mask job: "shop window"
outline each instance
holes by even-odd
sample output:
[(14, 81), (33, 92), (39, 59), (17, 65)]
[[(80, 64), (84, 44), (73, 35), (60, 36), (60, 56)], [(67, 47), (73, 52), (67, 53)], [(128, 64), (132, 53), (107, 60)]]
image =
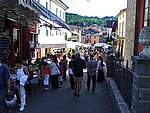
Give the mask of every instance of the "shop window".
[(36, 34), (34, 34), (34, 42), (38, 42), (38, 35)]
[(34, 37), (32, 33), (30, 33), (30, 37), (31, 35), (30, 40), (31, 41), (35, 40), (34, 39)]

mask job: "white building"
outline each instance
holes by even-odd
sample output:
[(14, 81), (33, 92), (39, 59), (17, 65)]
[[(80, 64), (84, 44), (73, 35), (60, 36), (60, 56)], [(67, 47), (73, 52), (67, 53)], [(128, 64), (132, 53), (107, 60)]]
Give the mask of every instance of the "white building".
[(64, 23), (65, 19), (65, 11), (69, 8), (60, 0), (37, 0), (40, 4), (46, 8), (49, 13), (46, 12), (45, 15), (47, 15), (48, 16), (43, 16), (44, 14), (39, 17), (41, 18), (41, 22), (39, 26), (38, 27), (38, 41), (40, 44), (41, 52), (40, 50), (41, 56), (42, 57), (46, 55), (46, 54), (51, 52), (52, 48), (65, 48), (66, 46), (65, 37), (65, 33), (67, 28), (67, 26), (69, 30), (69, 26), (68, 25)]

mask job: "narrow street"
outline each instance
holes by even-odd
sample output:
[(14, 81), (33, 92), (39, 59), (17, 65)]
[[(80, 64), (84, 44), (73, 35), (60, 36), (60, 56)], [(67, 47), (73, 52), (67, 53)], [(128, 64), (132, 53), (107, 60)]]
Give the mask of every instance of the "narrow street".
[(82, 83), (82, 85), (81, 96), (78, 98), (74, 96), (73, 97), (73, 92), (71, 88), (68, 80), (67, 81), (63, 83), (63, 87), (58, 89), (59, 90), (54, 90), (50, 89), (49, 91), (37, 90), (31, 95), (29, 95), (27, 99), (28, 99), (26, 108), (24, 112), (22, 113), (114, 113), (113, 111), (110, 94), (108, 89), (106, 83), (98, 83), (96, 89), (95, 93), (94, 93), (91, 91), (87, 91), (86, 88), (86, 74)]

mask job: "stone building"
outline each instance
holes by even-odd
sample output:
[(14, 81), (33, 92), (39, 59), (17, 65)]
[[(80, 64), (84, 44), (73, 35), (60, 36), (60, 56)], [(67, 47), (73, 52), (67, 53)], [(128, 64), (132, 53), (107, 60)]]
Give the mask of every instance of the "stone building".
[(136, 55), (140, 54), (139, 53), (142, 49), (142, 45), (138, 42), (139, 38), (139, 34), (142, 28), (145, 26), (149, 25), (149, 23), (150, 15), (148, 17), (148, 14), (150, 14), (150, 7), (149, 2), (149, 0), (128, 0), (127, 7), (127, 14), (126, 29), (125, 48), (124, 59), (125, 65), (128, 60), (129, 66), (129, 67), (133, 67), (132, 66), (131, 56)]

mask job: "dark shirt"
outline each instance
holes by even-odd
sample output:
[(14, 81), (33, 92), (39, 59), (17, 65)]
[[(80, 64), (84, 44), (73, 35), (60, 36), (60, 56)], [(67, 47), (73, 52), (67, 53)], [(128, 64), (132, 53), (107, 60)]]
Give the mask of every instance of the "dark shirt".
[(9, 78), (10, 80), (10, 76), (8, 68), (6, 66), (2, 65), (1, 67), (0, 65), (0, 90), (5, 90), (6, 82)]
[(72, 68), (73, 70), (74, 76), (78, 77), (82, 77), (83, 75), (83, 69), (86, 68), (84, 60), (80, 58), (76, 59), (75, 59), (72, 64)]
[(69, 68), (73, 68), (73, 64), (74, 60), (71, 60), (69, 63)]
[(61, 59), (61, 61), (59, 63), (60, 67), (61, 65), (63, 69), (66, 70), (67, 69), (67, 65), (68, 61), (65, 59)]

